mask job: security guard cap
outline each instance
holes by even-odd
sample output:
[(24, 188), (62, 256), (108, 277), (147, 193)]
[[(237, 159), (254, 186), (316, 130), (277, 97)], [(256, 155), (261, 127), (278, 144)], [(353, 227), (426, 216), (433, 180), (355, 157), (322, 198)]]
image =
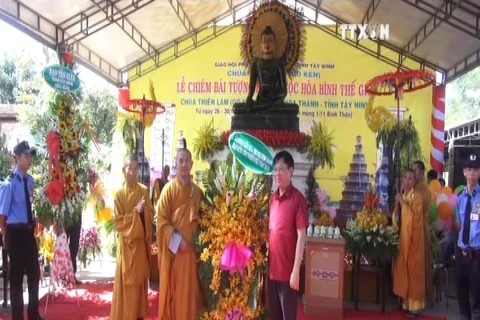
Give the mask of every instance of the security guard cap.
[(467, 159), (464, 165), (464, 168), (480, 168), (480, 156), (476, 154), (470, 154)]
[(36, 150), (30, 147), (28, 142), (26, 141), (22, 141), (15, 146), (13, 150), (14, 155), (18, 156), (22, 154), (30, 154), (34, 155), (36, 154)]

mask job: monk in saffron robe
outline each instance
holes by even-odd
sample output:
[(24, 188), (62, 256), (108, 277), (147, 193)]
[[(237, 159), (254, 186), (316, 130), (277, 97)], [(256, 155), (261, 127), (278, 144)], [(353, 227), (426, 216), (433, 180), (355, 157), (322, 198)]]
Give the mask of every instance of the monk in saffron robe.
[(170, 174), (170, 168), (167, 164), (163, 169), (162, 171), (162, 175), (161, 179), (156, 179), (153, 186), (152, 199), (152, 203), (154, 207), (155, 207), (159, 199), (164, 186), (168, 183), (168, 177)]
[(195, 320), (203, 308), (203, 301), (198, 273), (197, 262), (198, 258), (192, 247), (192, 238), (198, 229), (199, 209), (203, 195), (201, 189), (191, 181), (190, 172), (193, 164), (191, 153), (186, 149), (178, 149), (176, 159), (177, 177), (165, 186), (156, 207), (157, 219), (157, 237), (160, 279), (159, 306), (158, 319), (163, 320)]
[(429, 296), (433, 294), (432, 290), (433, 280), (433, 267), (431, 245), (431, 228), (429, 222), (429, 217), (431, 198), (431, 194), (428, 186), (425, 182), (425, 164), (421, 161), (414, 161), (412, 168), (415, 173), (416, 183), (414, 188), (415, 192), (421, 196), (423, 205), (424, 231), (425, 273), (426, 295)]
[(118, 234), (117, 260), (110, 320), (132, 320), (141, 319), (148, 316), (148, 282), (150, 274), (151, 236), (153, 219), (153, 208), (150, 202), (148, 189), (143, 185), (137, 182), (138, 170), (138, 163), (134, 156), (127, 156), (125, 160), (124, 171), (126, 182), (122, 188), (116, 193), (114, 205), (114, 226)]
[(396, 295), (402, 298), (403, 302), (403, 309), (408, 311), (406, 315), (410, 318), (418, 317), (420, 311), (425, 308), (425, 272), (424, 243), (423, 205), (421, 196), (413, 190), (415, 183), (415, 172), (410, 169), (406, 171), (404, 178), (404, 195), (397, 194), (396, 201), (397, 215), (399, 214), (398, 210), (401, 206), (401, 222), (399, 240), (399, 251), (394, 264), (394, 271), (393, 290)]

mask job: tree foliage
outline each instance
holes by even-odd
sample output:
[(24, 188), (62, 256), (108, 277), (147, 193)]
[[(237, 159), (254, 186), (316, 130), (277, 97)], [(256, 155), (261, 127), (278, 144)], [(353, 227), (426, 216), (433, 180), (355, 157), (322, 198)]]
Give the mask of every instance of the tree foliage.
[(12, 159), (9, 152), (8, 152), (6, 143), (7, 143), (5, 134), (4, 134), (0, 132), (0, 181), (8, 176), (11, 167)]
[(94, 87), (88, 87), (85, 91), (84, 96), (79, 108), (80, 114), (85, 121), (87, 121), (95, 134), (99, 143), (106, 145), (111, 145), (117, 117), (117, 103), (116, 98), (109, 87), (105, 86), (100, 88)]
[(477, 68), (449, 84), (450, 88), (447, 87), (446, 102), (446, 118), (445, 123), (446, 127), (451, 127), (480, 117), (480, 68)]
[[(43, 81), (42, 71), (46, 66), (58, 63), (57, 54), (46, 47), (38, 45), (33, 45), (27, 48), (23, 48), (6, 51), (0, 59), (0, 103), (9, 104), (23, 104), (29, 106), (21, 116), (22, 124), (27, 126), (36, 138), (43, 139), (53, 119), (49, 119), (48, 110), (48, 101), (52, 100), (53, 90)], [(74, 71), (79, 75), (81, 82), (80, 90), (75, 93), (73, 97), (80, 117), (89, 124), (99, 143), (110, 146), (116, 121), (117, 105), (116, 98), (111, 87), (106, 84), (102, 86), (89, 83), (82, 78), (82, 69), (75, 67)], [(35, 139), (36, 143), (43, 143), (39, 140)]]

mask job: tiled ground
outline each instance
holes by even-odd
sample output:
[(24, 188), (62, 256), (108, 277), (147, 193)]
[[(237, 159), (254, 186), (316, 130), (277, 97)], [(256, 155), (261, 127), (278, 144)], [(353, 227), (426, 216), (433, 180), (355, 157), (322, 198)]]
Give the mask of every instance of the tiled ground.
[[(107, 255), (105, 255), (103, 261), (95, 261), (85, 268), (80, 270), (78, 273), (78, 277), (81, 281), (96, 282), (112, 282), (115, 270), (115, 261)], [(435, 302), (432, 309), (429, 304), (428, 308), (425, 312), (425, 314), (447, 317), (449, 320), (458, 319), (458, 309), (456, 301), (454, 281), (452, 271), (450, 275), (449, 296), (449, 305), (447, 309), (445, 297), (443, 297), (441, 302)], [(368, 303), (360, 303), (359, 308), (364, 309), (379, 310), (381, 305)], [(0, 303), (0, 319), (4, 316), (10, 315), (10, 307), (2, 308)], [(391, 297), (386, 310), (391, 310), (397, 307), (396, 302), (394, 297)], [(0, 278), (0, 302), (3, 302), (3, 282)], [(40, 295), (43, 296), (47, 291), (46, 283), (40, 287)], [(349, 300), (344, 303), (347, 308), (353, 307), (353, 304)], [(24, 292), (24, 301), (28, 301), (28, 293)], [(445, 280), (443, 284), (442, 287), (445, 288)], [(26, 290), (26, 279), (24, 287)], [(41, 306), (43, 309), (45, 306)]]

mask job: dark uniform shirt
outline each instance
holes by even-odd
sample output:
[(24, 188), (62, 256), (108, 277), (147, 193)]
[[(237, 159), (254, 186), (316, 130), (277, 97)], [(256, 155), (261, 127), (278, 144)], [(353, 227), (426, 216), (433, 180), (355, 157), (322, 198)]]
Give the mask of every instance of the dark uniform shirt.
[(458, 197), (456, 206), (457, 212), (457, 220), (461, 227), (458, 238), (458, 247), (462, 249), (467, 249), (467, 246), (463, 242), (463, 233), (464, 219), (470, 219), (470, 227), (469, 248), (475, 249), (480, 249), (480, 187), (478, 183), (474, 190), (471, 191), (471, 212), (470, 217), (465, 217), (466, 213), (465, 213), (467, 202), (467, 196), (469, 191), (465, 188), (463, 192)]

